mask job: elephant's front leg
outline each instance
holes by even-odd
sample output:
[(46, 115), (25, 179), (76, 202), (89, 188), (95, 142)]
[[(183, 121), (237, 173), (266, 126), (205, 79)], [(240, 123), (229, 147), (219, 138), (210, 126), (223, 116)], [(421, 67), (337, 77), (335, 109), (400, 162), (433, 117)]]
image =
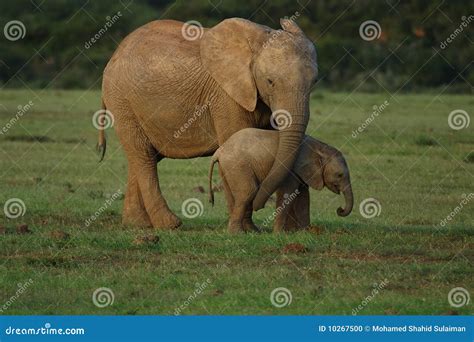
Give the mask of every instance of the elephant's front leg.
[(243, 229), (247, 232), (260, 232), (260, 230), (254, 223), (252, 219), (252, 215), (253, 211), (252, 207), (249, 203), (247, 206), (243, 221)]

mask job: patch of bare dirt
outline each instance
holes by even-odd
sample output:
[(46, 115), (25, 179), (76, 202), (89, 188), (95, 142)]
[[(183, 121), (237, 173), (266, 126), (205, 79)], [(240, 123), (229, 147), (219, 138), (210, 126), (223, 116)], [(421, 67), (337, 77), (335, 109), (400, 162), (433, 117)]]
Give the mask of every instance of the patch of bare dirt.
[(50, 236), (53, 240), (64, 241), (68, 240), (70, 238), (70, 234), (67, 233), (63, 231), (59, 230), (55, 230), (50, 233)]
[(214, 296), (219, 296), (223, 294), (224, 292), (224, 291), (220, 289), (217, 289), (213, 291), (212, 294)]
[(198, 186), (194, 188), (193, 187), (193, 192), (201, 193), (205, 193), (206, 192), (203, 186)]
[(316, 235), (320, 235), (324, 233), (325, 229), (324, 227), (318, 226), (312, 225), (314, 226), (311, 226), (307, 229), (308, 231), (309, 232)]
[(146, 235), (148, 236), (143, 236), (135, 238), (133, 242), (133, 244), (137, 246), (148, 245), (155, 245), (159, 243), (159, 236), (155, 235)]
[(459, 315), (459, 312), (455, 310), (450, 310), (446, 312), (442, 315)]
[(282, 250), (282, 252), (285, 254), (295, 253), (296, 254), (304, 253), (308, 252), (308, 250), (303, 244), (297, 243), (288, 243)]
[(18, 225), (16, 229), (17, 234), (23, 235), (26, 234), (31, 234), (32, 232), (29, 228), (27, 224), (20, 224), (22, 225)]

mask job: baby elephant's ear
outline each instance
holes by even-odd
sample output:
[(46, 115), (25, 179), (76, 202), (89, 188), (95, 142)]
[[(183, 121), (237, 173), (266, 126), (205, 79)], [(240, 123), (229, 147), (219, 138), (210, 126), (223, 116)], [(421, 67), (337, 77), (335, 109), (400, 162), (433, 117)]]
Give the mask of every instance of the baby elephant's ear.
[(312, 188), (316, 190), (322, 190), (324, 186), (322, 158), (319, 154), (315, 153), (310, 153), (306, 154), (304, 153), (300, 156), (303, 158), (299, 158), (295, 164), (295, 170), (301, 179)]

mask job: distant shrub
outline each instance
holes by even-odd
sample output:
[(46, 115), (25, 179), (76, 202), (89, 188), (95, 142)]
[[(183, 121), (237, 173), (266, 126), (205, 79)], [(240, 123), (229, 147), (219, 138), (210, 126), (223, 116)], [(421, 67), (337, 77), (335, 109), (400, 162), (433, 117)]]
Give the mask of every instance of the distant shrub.
[(415, 141), (415, 144), (419, 146), (435, 146), (439, 145), (437, 141), (433, 138), (425, 135), (421, 135), (417, 137)]
[(463, 161), (467, 163), (474, 163), (474, 151), (469, 152), (464, 158)]

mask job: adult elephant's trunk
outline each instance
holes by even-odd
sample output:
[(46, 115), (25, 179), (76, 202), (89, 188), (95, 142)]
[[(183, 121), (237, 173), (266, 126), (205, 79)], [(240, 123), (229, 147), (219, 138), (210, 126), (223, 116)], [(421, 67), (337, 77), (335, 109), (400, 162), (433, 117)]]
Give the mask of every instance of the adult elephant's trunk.
[(344, 217), (350, 214), (352, 210), (353, 206), (353, 194), (350, 182), (345, 188), (342, 193), (343, 193), (345, 200), (345, 208), (343, 208), (339, 207), (337, 210), (337, 214), (342, 217)]
[(272, 168), (261, 184), (253, 203), (253, 208), (255, 211), (263, 208), (267, 200), (275, 191), (288, 174), (292, 168), (297, 156), (300, 144), (302, 141), (308, 122), (309, 114), (309, 106), (306, 100), (301, 103), (292, 106), (287, 110), (283, 105), (278, 108), (285, 108), (274, 110), (272, 116), (272, 122), (278, 125), (279, 135), (279, 141), (278, 150)]

